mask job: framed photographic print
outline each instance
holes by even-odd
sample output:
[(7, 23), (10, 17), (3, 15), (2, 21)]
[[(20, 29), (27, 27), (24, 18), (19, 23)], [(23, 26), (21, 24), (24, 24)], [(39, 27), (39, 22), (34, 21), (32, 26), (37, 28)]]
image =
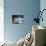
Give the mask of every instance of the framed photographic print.
[(12, 15), (12, 23), (15, 24), (23, 24), (24, 22), (24, 15)]

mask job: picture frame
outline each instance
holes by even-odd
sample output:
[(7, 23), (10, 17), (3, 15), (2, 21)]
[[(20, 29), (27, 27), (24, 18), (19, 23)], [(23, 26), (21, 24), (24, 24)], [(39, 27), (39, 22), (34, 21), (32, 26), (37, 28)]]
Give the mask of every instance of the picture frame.
[(24, 24), (24, 15), (12, 15), (12, 23), (15, 24)]

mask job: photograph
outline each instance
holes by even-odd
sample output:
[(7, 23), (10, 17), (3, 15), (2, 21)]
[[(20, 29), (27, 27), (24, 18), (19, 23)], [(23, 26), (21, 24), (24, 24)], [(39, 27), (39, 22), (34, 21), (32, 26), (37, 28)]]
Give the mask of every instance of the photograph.
[(12, 23), (15, 24), (24, 24), (24, 15), (12, 15)]

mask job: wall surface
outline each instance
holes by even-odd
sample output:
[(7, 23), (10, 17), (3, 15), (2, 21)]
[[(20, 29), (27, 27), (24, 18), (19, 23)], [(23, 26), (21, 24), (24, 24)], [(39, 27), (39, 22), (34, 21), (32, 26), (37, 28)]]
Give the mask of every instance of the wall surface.
[[(5, 1), (4, 6), (5, 4), (4, 9), (4, 16), (5, 24), (4, 22), (5, 26), (4, 24), (5, 28), (4, 31), (5, 29), (5, 40), (10, 41), (17, 41), (21, 38), (23, 37), (31, 30), (32, 26), (32, 22), (34, 18), (35, 17), (36, 17), (35, 11), (36, 12), (38, 12), (40, 8), (40, 0), (5, 0), (4, 3)], [(24, 15), (24, 24), (12, 24), (12, 15)]]
[(0, 0), (0, 42), (4, 41), (4, 0)]
[[(40, 25), (41, 25), (46, 27), (46, 10), (43, 12), (42, 18), (43, 16), (43, 23), (41, 20)], [(46, 4), (46, 0), (41, 0), (40, 3), (40, 7), (41, 11), (44, 9), (46, 9)]]

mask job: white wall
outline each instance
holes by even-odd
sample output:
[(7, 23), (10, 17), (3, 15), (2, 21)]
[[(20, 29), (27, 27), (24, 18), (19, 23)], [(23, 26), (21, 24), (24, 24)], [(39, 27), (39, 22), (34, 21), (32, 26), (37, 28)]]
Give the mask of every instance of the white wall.
[(4, 41), (4, 0), (0, 0), (0, 42)]
[[(44, 9), (46, 9), (46, 0), (40, 0), (40, 7), (41, 11)], [(43, 18), (43, 23), (42, 20), (40, 24), (44, 26), (46, 26), (46, 11), (44, 11), (42, 16)]]

